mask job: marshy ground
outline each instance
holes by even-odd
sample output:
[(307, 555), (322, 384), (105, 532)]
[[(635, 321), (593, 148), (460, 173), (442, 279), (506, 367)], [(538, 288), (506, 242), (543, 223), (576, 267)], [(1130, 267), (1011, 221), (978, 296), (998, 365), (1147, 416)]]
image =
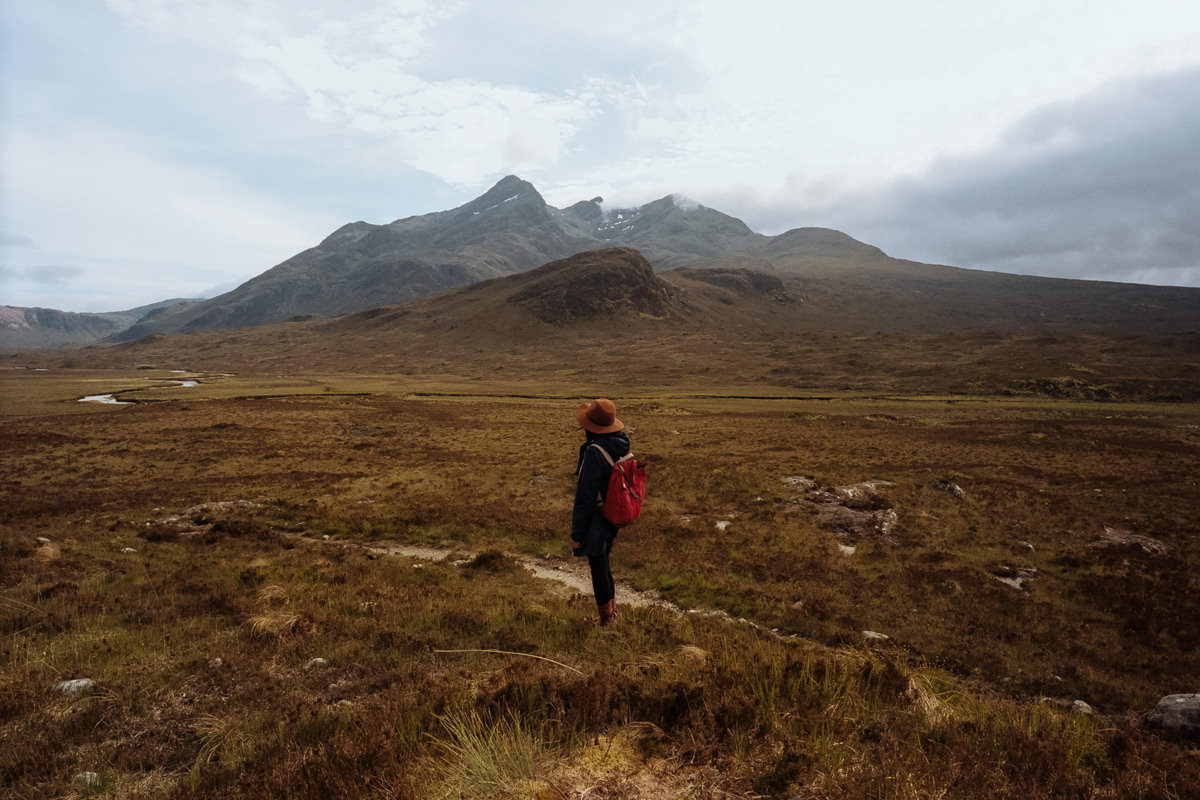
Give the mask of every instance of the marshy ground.
[[(619, 536), (613, 563), (619, 578), (672, 604), (625, 607), (616, 628), (598, 629), (588, 595), (527, 571), (521, 561), (570, 568), (566, 539), (576, 446), (570, 391), (340, 375), (268, 378), (202, 374), (193, 388), (168, 371), (7, 370), (0, 378), (3, 498), (0, 513), (0, 785), (14, 797), (937, 797), (1193, 797), (1200, 791), (1196, 744), (1162, 738), (1141, 721), (1161, 695), (1200, 691), (1200, 408), (1191, 403), (1122, 403), (1006, 397), (724, 396), (719, 392), (615, 394), (638, 456), (652, 465), (646, 515)], [(394, 545), (452, 552), (445, 560), (386, 553)], [(76, 402), (81, 396), (114, 393), (130, 407)], [(95, 681), (76, 697), (55, 688), (71, 678)]]

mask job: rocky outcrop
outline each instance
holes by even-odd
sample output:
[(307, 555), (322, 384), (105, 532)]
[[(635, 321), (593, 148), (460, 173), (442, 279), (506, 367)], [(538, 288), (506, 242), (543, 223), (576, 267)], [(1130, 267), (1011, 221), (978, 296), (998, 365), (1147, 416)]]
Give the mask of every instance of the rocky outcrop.
[(1150, 727), (1171, 735), (1200, 741), (1200, 694), (1174, 694), (1163, 697), (1152, 712), (1146, 717), (1146, 724)]
[(1105, 526), (1098, 538), (1089, 545), (1089, 549), (1098, 550), (1114, 549), (1139, 550), (1148, 555), (1158, 556), (1167, 554), (1169, 548), (1165, 543), (1148, 536), (1133, 533), (1125, 529)]
[(621, 314), (643, 314), (659, 318), (667, 313), (672, 303), (670, 286), (656, 276), (651, 266), (639, 251), (628, 248), (606, 248), (582, 253), (547, 264), (529, 273), (522, 289), (510, 296), (508, 301), (525, 307), (537, 318), (546, 323), (564, 325), (576, 320)]
[(1111, 401), (1119, 399), (1116, 393), (1108, 387), (1094, 385), (1076, 378), (1039, 378), (1016, 381), (1009, 385), (1009, 392), (1015, 394), (1031, 394), (1059, 398), (1105, 401)]
[(793, 499), (794, 509), (808, 507), (813, 514), (818, 527), (835, 533), (842, 539), (852, 542), (864, 538), (891, 539), (899, 517), (891, 502), (881, 491), (895, 485), (889, 481), (873, 480), (852, 484), (820, 488), (816, 482), (802, 476), (786, 476), (781, 481), (786, 485), (805, 493)]

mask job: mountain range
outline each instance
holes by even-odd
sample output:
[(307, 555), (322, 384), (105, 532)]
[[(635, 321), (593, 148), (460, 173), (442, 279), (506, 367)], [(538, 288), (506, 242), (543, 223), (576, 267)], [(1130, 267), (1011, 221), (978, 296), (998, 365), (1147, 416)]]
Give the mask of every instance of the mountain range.
[[(319, 243), (223, 295), (200, 301), (167, 301), (100, 321), (88, 319), (88, 334), (114, 343), (143, 341), (144, 349), (162, 351), (161, 335), (269, 328), (262, 333), (203, 339), (232, 359), (231, 342), (242, 342), (251, 349), (236, 356), (238, 363), (254, 363), (264, 354), (253, 350), (281, 336), (292, 342), (313, 337), (308, 355), (280, 355), (305, 363), (316, 353), (354, 352), (366, 364), (389, 352), (402, 361), (415, 358), (410, 342), (422, 339), (445, 360), (456, 343), (475, 342), (452, 358), (490, 351), (504, 341), (566, 341), (590, 336), (599, 297), (602, 309), (624, 309), (627, 323), (654, 326), (654, 335), (705, 328), (740, 348), (738, 337), (838, 336), (969, 336), (986, 332), (1019, 336), (1082, 332), (1127, 337), (1192, 334), (1200, 327), (1200, 290), (1022, 276), (906, 261), (829, 228), (796, 228), (776, 236), (760, 235), (735, 218), (673, 194), (635, 208), (607, 208), (599, 197), (560, 209), (549, 206), (531, 183), (510, 175), (476, 199), (459, 207), (378, 225), (358, 221), (342, 226)], [(401, 348), (362, 347), (357, 338), (379, 336), (382, 319), (408, 344)], [(36, 318), (85, 329), (81, 316), (40, 310)], [(78, 344), (87, 340), (82, 333), (49, 344)], [(189, 335), (186, 349), (193, 364), (198, 340)], [(9, 309), (6, 315), (30, 320), (29, 310)], [(635, 260), (640, 266), (636, 276), (627, 269)], [(9, 336), (0, 348), (15, 349)]]
[(146, 318), (115, 337), (116, 341), (129, 341), (149, 334), (240, 328), (307, 316), (328, 316), (396, 304), (479, 281), (525, 271), (579, 252), (611, 246), (638, 248), (656, 269), (736, 264), (766, 270), (794, 267), (808, 259), (827, 263), (886, 258), (880, 250), (828, 229), (798, 229), (773, 237), (757, 234), (736, 218), (672, 195), (636, 208), (604, 209), (599, 198), (560, 209), (548, 205), (532, 184), (510, 174), (478, 198), (456, 208), (375, 225), (359, 221), (342, 226), (316, 246), (302, 252), (223, 295)]
[(143, 319), (165, 309), (194, 302), (188, 300), (172, 299), (123, 311), (94, 313), (90, 312), (70, 312), (38, 307), (19, 307), (0, 305), (0, 349), (21, 350), (84, 345), (118, 335)]

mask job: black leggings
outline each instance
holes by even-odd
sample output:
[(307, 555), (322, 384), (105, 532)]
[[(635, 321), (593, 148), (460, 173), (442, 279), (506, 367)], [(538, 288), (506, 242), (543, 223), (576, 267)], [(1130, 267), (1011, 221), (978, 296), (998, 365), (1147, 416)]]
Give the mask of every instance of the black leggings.
[(597, 605), (604, 605), (615, 597), (615, 585), (610, 566), (610, 556), (612, 545), (612, 539), (606, 543), (604, 554), (599, 556), (588, 556), (588, 560), (591, 571), (593, 589)]

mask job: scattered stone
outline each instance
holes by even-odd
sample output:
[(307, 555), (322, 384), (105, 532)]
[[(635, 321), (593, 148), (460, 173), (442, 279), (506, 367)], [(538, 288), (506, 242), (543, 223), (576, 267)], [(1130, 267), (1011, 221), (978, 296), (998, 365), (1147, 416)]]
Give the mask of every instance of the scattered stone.
[(36, 538), (36, 542), (40, 545), (46, 545), (50, 544), (52, 540), (47, 537), (40, 536)]
[(841, 554), (847, 556), (851, 556), (855, 554), (856, 550), (856, 546), (839, 543), (838, 547)]
[(138, 553), (136, 549), (131, 547), (125, 547), (120, 552), (130, 554), (134, 553)]
[(731, 521), (727, 520), (719, 520), (714, 523), (715, 527), (718, 531), (725, 531), (728, 527)]
[(536, 488), (540, 488), (549, 486), (553, 484), (553, 479), (550, 475), (543, 473), (536, 473), (530, 481), (530, 486)]
[(1031, 543), (1027, 541), (1019, 541), (1014, 543), (1011, 549), (1016, 554), (1025, 554), (1034, 552), (1035, 546)]
[(786, 476), (781, 479), (784, 484), (791, 486), (802, 491), (808, 491), (814, 489), (817, 485), (816, 481), (803, 476)]
[(681, 656), (699, 664), (703, 664), (707, 661), (708, 655), (707, 651), (697, 646), (691, 645), (680, 645), (679, 650)]
[(817, 516), (817, 523), (820, 527), (848, 535), (852, 537), (889, 536), (898, 521), (898, 516), (894, 509), (863, 510), (837, 505), (825, 504), (818, 507)]
[(961, 500), (965, 498), (965, 492), (958, 484), (944, 478), (936, 481), (933, 485), (933, 489), (947, 492), (956, 498)]
[(261, 508), (261, 503), (245, 500), (229, 500), (227, 501), (217, 501), (195, 505), (182, 512), (182, 516), (210, 516), (214, 514), (226, 514), (236, 511), (248, 511)]
[(321, 657), (313, 657), (304, 666), (304, 671), (310, 671), (316, 668), (327, 666), (328, 663), (326, 659)]
[(214, 657), (207, 662), (207, 666), (211, 669), (215, 670), (219, 669), (224, 666), (224, 661), (219, 657)]
[(1039, 698), (1039, 702), (1046, 704), (1053, 705), (1065, 710), (1088, 716), (1095, 716), (1099, 713), (1093, 706), (1083, 700), (1075, 699), (1058, 698), (1043, 696)]
[(890, 636), (879, 632), (868, 630), (863, 630), (862, 635), (864, 639), (868, 640), (885, 641), (890, 639)]
[(83, 678), (62, 681), (55, 685), (55, 690), (69, 697), (77, 697), (85, 694), (91, 691), (95, 685), (95, 681), (91, 679)]
[(817, 502), (836, 502), (848, 508), (861, 510), (866, 509), (874, 510), (893, 507), (891, 503), (879, 492), (881, 488), (894, 487), (894, 483), (888, 481), (876, 480), (841, 486), (833, 487), (826, 491), (823, 498), (817, 498)]
[(1147, 725), (1169, 734), (1200, 740), (1200, 694), (1173, 694), (1161, 698), (1155, 709), (1147, 715), (1146, 721)]
[(77, 774), (75, 777), (77, 781), (81, 782), (84, 786), (91, 787), (99, 786), (100, 782), (100, 777), (97, 772), (86, 771)]
[(1169, 549), (1165, 543), (1151, 537), (1133, 533), (1125, 529), (1106, 526), (1098, 539), (1088, 546), (1092, 549), (1100, 549), (1116, 547), (1135, 547), (1150, 555), (1165, 555)]
[(992, 576), (997, 580), (1019, 590), (1025, 590), (1025, 583), (1037, 575), (1037, 569), (1024, 567), (1017, 568), (1007, 565), (998, 565), (992, 569)]

